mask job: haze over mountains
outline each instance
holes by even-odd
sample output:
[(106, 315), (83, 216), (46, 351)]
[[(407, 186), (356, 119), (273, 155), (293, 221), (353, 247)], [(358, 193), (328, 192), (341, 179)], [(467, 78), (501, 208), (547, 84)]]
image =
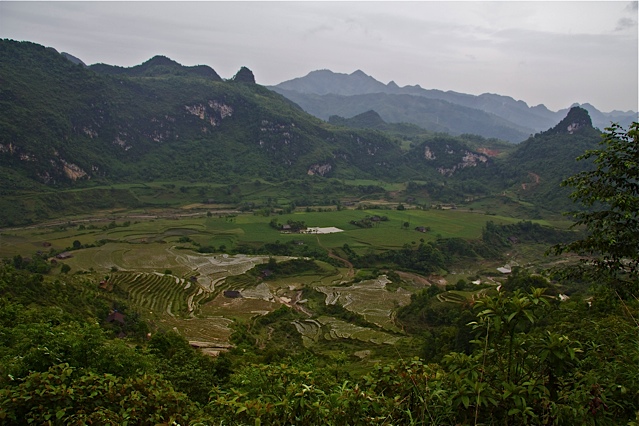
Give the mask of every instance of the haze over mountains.
[[(302, 77), (283, 82), (270, 88), (292, 100), (309, 113), (326, 121), (332, 114), (348, 118), (373, 109), (388, 123), (405, 122), (415, 124), (427, 130), (454, 134), (473, 133), (489, 138), (493, 137), (517, 143), (523, 141), (532, 134), (548, 129), (565, 117), (569, 108), (553, 112), (543, 105), (529, 106), (523, 101), (500, 95), (486, 93), (478, 96), (455, 92), (423, 88), (418, 85), (400, 87), (392, 81), (387, 84), (383, 84), (360, 70), (347, 74), (335, 73), (329, 70), (319, 70)], [(637, 112), (629, 111), (602, 112), (587, 103), (580, 106), (589, 112), (595, 127), (603, 129), (615, 122), (625, 127), (637, 119)]]

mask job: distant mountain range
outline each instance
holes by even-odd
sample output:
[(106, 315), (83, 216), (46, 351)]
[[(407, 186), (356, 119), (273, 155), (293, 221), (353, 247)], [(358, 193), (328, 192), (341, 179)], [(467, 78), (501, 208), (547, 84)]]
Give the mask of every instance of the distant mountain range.
[[(526, 139), (531, 135), (550, 128), (566, 116), (569, 108), (554, 112), (542, 105), (531, 107), (524, 102), (507, 96), (486, 93), (478, 96), (454, 92), (422, 88), (418, 85), (400, 87), (392, 81), (387, 84), (383, 84), (360, 70), (347, 74), (335, 73), (329, 70), (319, 70), (302, 77), (283, 82), (269, 88), (285, 96), (316, 117), (326, 120), (333, 115), (349, 118), (371, 110), (375, 111), (388, 123), (409, 122), (432, 132), (443, 132), (455, 135), (470, 133), (517, 143)], [(625, 127), (638, 119), (637, 112), (626, 111), (601, 112), (588, 103), (580, 106), (588, 111), (595, 127), (603, 129), (615, 122)]]
[[(242, 67), (232, 79), (222, 80), (210, 66), (186, 67), (161, 55), (127, 69), (103, 64), (87, 66), (79, 59), (33, 43), (0, 40), (0, 212), (0, 226), (22, 223), (30, 217), (44, 218), (70, 207), (90, 207), (87, 200), (77, 201), (71, 188), (104, 188), (91, 206), (102, 208), (140, 203), (129, 191), (113, 189), (115, 183), (174, 182), (201, 182), (230, 185), (216, 196), (238, 204), (242, 199), (233, 186), (241, 182), (299, 183), (304, 189), (290, 199), (305, 199), (314, 185), (330, 180), (343, 187), (346, 180), (364, 179), (387, 182), (411, 182), (410, 188), (423, 196), (441, 202), (456, 202), (510, 192), (524, 200), (529, 198), (552, 210), (569, 201), (563, 188), (558, 191), (558, 183), (569, 174), (584, 167), (573, 160), (585, 150), (595, 148), (601, 138), (586, 110), (578, 107), (519, 145), (503, 142), (491, 129), (516, 135), (521, 127), (495, 114), (441, 100), (406, 94), (308, 95), (345, 100), (361, 99), (368, 108), (348, 120), (343, 110), (333, 110), (325, 122), (303, 111), (296, 103), (256, 83), (252, 71)], [(429, 132), (401, 118), (427, 107), (433, 107), (432, 120), (440, 133)], [(355, 75), (362, 91), (375, 81), (361, 73)], [(459, 136), (443, 134), (456, 122)], [(383, 116), (395, 111), (395, 121)]]

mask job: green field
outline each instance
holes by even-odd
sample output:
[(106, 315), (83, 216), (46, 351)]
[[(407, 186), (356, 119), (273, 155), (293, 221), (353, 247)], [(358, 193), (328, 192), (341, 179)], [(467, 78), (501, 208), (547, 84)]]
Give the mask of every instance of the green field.
[[(207, 217), (203, 212), (193, 217), (181, 217), (176, 213), (167, 217), (157, 217), (154, 212), (142, 213), (112, 214), (105, 218), (78, 218), (52, 226), (38, 226), (5, 230), (0, 233), (0, 257), (11, 257), (17, 254), (28, 255), (39, 250), (64, 250), (71, 247), (76, 239), (85, 246), (103, 240), (134, 244), (164, 243), (177, 244), (180, 237), (187, 236), (201, 245), (219, 246), (224, 245), (228, 250), (239, 244), (250, 244), (298, 240), (315, 247), (338, 248), (348, 243), (354, 250), (372, 248), (379, 249), (400, 247), (420, 240), (431, 241), (437, 238), (458, 237), (472, 239), (480, 237), (482, 228), (488, 220), (498, 223), (513, 223), (519, 220), (512, 217), (482, 214), (473, 212), (452, 210), (399, 210), (385, 209), (361, 210), (348, 209), (339, 211), (307, 212), (265, 216), (250, 213)], [(267, 226), (272, 219), (284, 224), (289, 220), (304, 221), (308, 227), (337, 227), (345, 231), (341, 233), (318, 235), (290, 234), (281, 233)], [(348, 222), (375, 215), (387, 216), (389, 220), (367, 229), (358, 228)], [(419, 226), (430, 227), (430, 231), (424, 234), (413, 229)], [(538, 219), (539, 224), (562, 225), (562, 224)], [(406, 221), (410, 225), (407, 229), (402, 226)], [(119, 226), (109, 229), (111, 222)], [(129, 226), (120, 226), (127, 221)]]

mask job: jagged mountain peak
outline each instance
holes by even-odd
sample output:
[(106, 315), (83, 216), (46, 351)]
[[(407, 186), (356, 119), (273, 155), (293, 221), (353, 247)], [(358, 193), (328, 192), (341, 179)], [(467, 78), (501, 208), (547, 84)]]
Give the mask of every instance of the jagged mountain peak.
[(242, 66), (232, 79), (233, 82), (248, 83), (255, 84), (255, 79), (254, 75), (252, 71), (246, 67)]
[(547, 132), (549, 134), (572, 134), (583, 131), (593, 129), (592, 120), (587, 110), (578, 106), (574, 106), (569, 111), (565, 118), (558, 123), (558, 124)]
[(286, 81), (274, 86), (274, 89), (293, 91), (303, 93), (320, 95), (333, 94), (343, 96), (348, 96), (369, 93), (379, 93), (387, 91), (386, 85), (380, 82), (358, 69), (350, 74), (338, 73), (326, 69), (311, 72), (304, 77), (294, 79)]
[(391, 80), (387, 85), (388, 88), (391, 89), (397, 89), (401, 88), (395, 83), (396, 82)]
[[(432, 117), (432, 109), (442, 110), (441, 100), (450, 104), (445, 107), (450, 117), (452, 112), (467, 116), (468, 108), (474, 109), (479, 121), (498, 120), (501, 127), (498, 131), (483, 131), (474, 126), (474, 131), (485, 137), (495, 137), (518, 143), (524, 140), (531, 134), (545, 131), (553, 126), (567, 114), (568, 110), (552, 111), (542, 104), (530, 107), (526, 102), (505, 95), (485, 93), (480, 96), (436, 89), (425, 89), (418, 85), (398, 86), (394, 81), (384, 84), (360, 70), (347, 75), (325, 70), (311, 72), (306, 76), (286, 81), (271, 87), (298, 104), (307, 111), (323, 119), (335, 114), (343, 116), (353, 116), (364, 110), (352, 97), (359, 96), (367, 96), (362, 102), (365, 109), (374, 108), (388, 123), (397, 122), (411, 122), (433, 131), (445, 131), (453, 133), (467, 133), (469, 129), (457, 129), (464, 120), (456, 120), (443, 128), (439, 126), (442, 117)], [(581, 106), (588, 111), (594, 127), (604, 129), (613, 121), (626, 127), (632, 122), (637, 120), (637, 113), (632, 111), (607, 113), (601, 112), (588, 103)], [(428, 112), (424, 111), (420, 118), (408, 116), (412, 110), (391, 105), (394, 96), (402, 96), (402, 100), (407, 100), (406, 95), (421, 98), (421, 102), (431, 102)], [(429, 121), (427, 117), (434, 118), (434, 123)], [(379, 104), (373, 105), (373, 100)]]
[(359, 70), (357, 70), (350, 74), (351, 76), (360, 77), (370, 77), (362, 71), (358, 69)]

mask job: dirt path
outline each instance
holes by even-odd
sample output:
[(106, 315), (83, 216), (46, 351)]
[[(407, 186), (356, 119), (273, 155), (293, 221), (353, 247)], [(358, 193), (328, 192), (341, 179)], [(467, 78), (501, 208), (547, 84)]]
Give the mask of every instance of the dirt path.
[(302, 296), (302, 292), (301, 290), (296, 292), (295, 298), (292, 302), (293, 307), (301, 312), (305, 314), (310, 318), (313, 314), (306, 309), (303, 305), (299, 304), (300, 301)]
[(317, 238), (318, 245), (324, 249), (327, 250), (328, 256), (332, 258), (340, 261), (346, 265), (348, 269), (348, 271), (346, 277), (351, 279), (354, 275), (354, 268), (351, 262), (334, 254), (332, 250), (325, 247), (320, 241), (319, 236)]

